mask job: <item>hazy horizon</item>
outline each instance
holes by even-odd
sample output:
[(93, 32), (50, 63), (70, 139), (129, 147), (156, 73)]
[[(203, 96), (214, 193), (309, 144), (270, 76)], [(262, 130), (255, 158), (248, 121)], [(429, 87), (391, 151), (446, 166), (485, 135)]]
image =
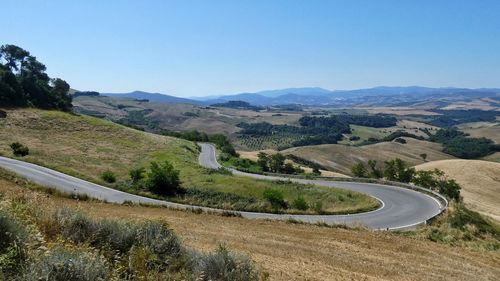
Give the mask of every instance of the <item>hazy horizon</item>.
[(107, 92), (130, 92), (136, 90), (155, 92), (182, 97), (199, 97), (288, 88), (317, 87), (334, 90), (344, 90), (377, 87), (381, 85), (474, 88), (500, 88), (500, 1), (332, 1), (213, 1), (64, 1), (6, 0), (2, 6), (6, 11), (23, 11), (4, 14), (5, 22), (1, 44), (15, 44), (29, 51), (47, 66), (49, 76), (64, 78), (74, 89)]

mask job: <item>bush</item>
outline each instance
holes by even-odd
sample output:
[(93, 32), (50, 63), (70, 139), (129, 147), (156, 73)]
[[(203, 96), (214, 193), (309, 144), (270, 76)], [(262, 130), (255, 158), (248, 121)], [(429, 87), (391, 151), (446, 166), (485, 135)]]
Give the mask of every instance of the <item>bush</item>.
[(1, 110), (0, 111), (0, 118), (6, 118), (7, 117), (7, 113), (5, 111)]
[(287, 205), (284, 199), (282, 192), (272, 189), (265, 189), (263, 193), (263, 197), (275, 208), (285, 208), (288, 206)]
[(133, 183), (136, 183), (140, 181), (144, 178), (145, 169), (142, 166), (141, 168), (131, 169), (129, 172), (130, 177)]
[(322, 214), (324, 213), (323, 206), (322, 202), (321, 201), (317, 201), (313, 206), (314, 207), (312, 207), (314, 211), (318, 214)]
[(116, 182), (116, 177), (114, 173), (108, 170), (104, 172), (103, 172), (101, 176), (101, 177), (104, 181), (108, 183), (112, 183)]
[(195, 280), (206, 281), (248, 281), (259, 280), (259, 275), (257, 271), (250, 260), (246, 257), (237, 255), (231, 252), (221, 245), (215, 253), (207, 255), (197, 260), (194, 268)]
[(298, 197), (298, 198), (294, 200), (292, 204), (293, 208), (297, 209), (298, 210), (302, 210), (304, 211), (308, 209), (309, 207), (309, 206), (305, 199), (301, 196)]
[(18, 142), (15, 142), (10, 145), (10, 146), (12, 150), (14, 155), (23, 157), (29, 154), (29, 148), (26, 146), (25, 146)]
[(407, 142), (405, 139), (401, 138), (398, 138), (394, 139), (395, 142), (403, 144), (406, 144)]
[(352, 174), (356, 177), (362, 178), (366, 177), (367, 172), (365, 167), (363, 163), (359, 162), (360, 163), (355, 164), (351, 169)]
[(7, 273), (15, 271), (19, 269), (21, 263), (26, 259), (25, 244), (27, 241), (28, 234), (25, 228), (15, 219), (8, 213), (0, 208), (0, 280), (3, 273)]
[(82, 243), (94, 240), (93, 239), (93, 236), (98, 233), (99, 228), (98, 224), (88, 217), (82, 214), (71, 209), (65, 208), (60, 208), (55, 211), (52, 219), (53, 223), (52, 228), (52, 234), (60, 234), (63, 238), (68, 239), (76, 243)]
[(22, 280), (31, 281), (45, 280), (58, 281), (84, 281), (109, 280), (108, 268), (105, 259), (94, 254), (78, 251), (72, 251), (62, 248), (56, 248), (47, 255), (43, 256), (40, 260), (33, 263), (29, 266), (24, 275)]
[(173, 195), (180, 193), (182, 190), (180, 187), (179, 171), (174, 169), (174, 168), (167, 160), (163, 164), (159, 164), (155, 162), (151, 162), (151, 169), (148, 178), (147, 185), (150, 191), (157, 194), (166, 196)]
[(466, 208), (460, 203), (452, 214), (449, 220), (450, 225), (455, 228), (462, 229), (460, 230), (465, 230), (467, 225), (471, 225), (475, 227), (480, 234), (490, 234), (497, 238), (500, 238), (500, 230), (494, 225), (490, 223), (486, 220), (478, 213), (470, 210)]

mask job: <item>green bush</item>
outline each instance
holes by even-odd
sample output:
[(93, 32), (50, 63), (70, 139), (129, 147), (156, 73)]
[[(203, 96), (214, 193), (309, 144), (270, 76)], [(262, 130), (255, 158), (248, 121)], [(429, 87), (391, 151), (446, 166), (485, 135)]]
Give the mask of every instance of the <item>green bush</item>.
[(322, 202), (320, 201), (318, 201), (314, 203), (312, 208), (313, 208), (314, 211), (318, 214), (322, 214), (324, 213), (323, 206)]
[(294, 200), (292, 204), (292, 207), (298, 210), (302, 210), (304, 211), (308, 209), (309, 207), (309, 206), (305, 199), (301, 196), (300, 196)]
[(131, 169), (129, 172), (130, 177), (133, 183), (136, 183), (140, 181), (144, 178), (145, 169), (143, 167), (139, 167), (141, 168)]
[(355, 164), (351, 169), (352, 174), (356, 177), (363, 178), (367, 176), (367, 171), (364, 164), (362, 162), (358, 162), (360, 163)]
[(101, 177), (104, 181), (108, 183), (112, 183), (116, 182), (116, 177), (114, 173), (108, 170), (104, 172), (103, 172), (101, 176)]
[(15, 142), (10, 145), (10, 146), (15, 156), (19, 156), (23, 157), (28, 155), (29, 153), (29, 148), (26, 146), (18, 142)]
[(47, 280), (56, 281), (90, 281), (109, 280), (109, 271), (105, 259), (100, 256), (80, 251), (72, 251), (62, 248), (56, 248), (47, 255), (43, 256), (40, 260), (33, 262), (27, 269), (22, 280), (31, 281)]
[(265, 189), (263, 193), (263, 197), (275, 208), (286, 208), (287, 206), (286, 202), (285, 202), (283, 194), (279, 191), (274, 189)]
[(464, 231), (467, 225), (473, 225), (477, 230), (481, 234), (490, 234), (497, 238), (500, 238), (500, 229), (496, 226), (485, 219), (478, 213), (473, 211), (466, 208), (461, 204), (459, 204), (454, 211), (450, 217), (449, 222), (452, 227), (460, 229)]
[(163, 162), (165, 163), (159, 164), (153, 161), (151, 164), (151, 168), (148, 174), (147, 186), (150, 191), (157, 194), (166, 196), (180, 194), (182, 190), (180, 186), (179, 171), (174, 169), (174, 167), (167, 161)]
[(195, 260), (194, 273), (195, 280), (204, 281), (253, 281), (259, 280), (259, 276), (258, 272), (254, 267), (251, 261), (246, 257), (237, 255), (231, 252), (221, 245), (216, 252)]

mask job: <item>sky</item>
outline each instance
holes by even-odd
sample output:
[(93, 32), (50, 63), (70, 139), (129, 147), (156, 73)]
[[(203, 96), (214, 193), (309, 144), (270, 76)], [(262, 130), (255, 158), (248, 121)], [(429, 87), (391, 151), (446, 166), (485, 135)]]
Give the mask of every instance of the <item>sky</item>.
[(2, 23), (0, 27), (0, 44), (15, 44), (29, 51), (47, 66), (49, 76), (64, 78), (74, 89), (107, 92), (125, 92), (140, 90), (170, 94), (183, 97), (228, 94), (294, 87), (321, 87), (333, 90), (363, 88), (378, 86), (403, 86), (416, 85), (434, 87), (500, 87), (500, 0), (494, 0), (414, 0), (347, 0), (343, 1), (215, 0), (194, 1), (190, 0), (169, 1), (165, 0), (87, 0), (83, 1), (53, 0), (0, 0)]

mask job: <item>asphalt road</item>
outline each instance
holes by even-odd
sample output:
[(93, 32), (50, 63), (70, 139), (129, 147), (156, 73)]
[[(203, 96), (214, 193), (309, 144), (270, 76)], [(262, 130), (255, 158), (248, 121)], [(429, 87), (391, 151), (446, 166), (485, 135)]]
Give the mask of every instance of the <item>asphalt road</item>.
[[(427, 195), (411, 190), (389, 186), (376, 184), (297, 179), (289, 179), (296, 182), (315, 184), (330, 187), (336, 187), (366, 193), (376, 198), (382, 202), (382, 206), (374, 211), (350, 215), (287, 215), (249, 212), (239, 212), (243, 217), (253, 219), (273, 219), (286, 220), (292, 218), (296, 220), (307, 222), (324, 222), (330, 224), (362, 225), (375, 229), (399, 229), (410, 228), (415, 225), (422, 223), (440, 213), (440, 205), (438, 201)], [(179, 204), (135, 195), (116, 190), (73, 177), (41, 166), (9, 158), (0, 157), (0, 167), (11, 171), (38, 184), (56, 189), (66, 193), (86, 194), (90, 197), (113, 203), (129, 202), (162, 205), (179, 209), (190, 209), (194, 208), (214, 212), (223, 212), (223, 210)], [(201, 143), (202, 151), (199, 157), (199, 165), (209, 168), (219, 168), (220, 166), (217, 162), (215, 148), (210, 144)], [(286, 178), (276, 177), (244, 173), (233, 169), (233, 174), (267, 180), (289, 180)]]
[[(254, 213), (245, 213), (244, 216), (250, 218), (286, 219), (291, 218), (302, 221), (311, 222), (325, 222), (331, 224), (361, 225), (376, 229), (405, 229), (414, 227), (439, 214), (442, 207), (440, 203), (434, 198), (426, 194), (408, 189), (386, 185), (367, 183), (315, 180), (287, 178), (246, 173), (233, 169), (229, 169), (236, 175), (244, 176), (267, 180), (289, 180), (300, 183), (309, 184), (314, 184), (329, 187), (335, 187), (364, 193), (374, 197), (382, 203), (380, 208), (374, 211), (349, 215), (285, 215)], [(215, 169), (222, 167), (217, 161), (215, 148), (212, 144), (204, 143), (200, 143), (202, 151), (199, 157), (199, 164), (205, 167)]]

